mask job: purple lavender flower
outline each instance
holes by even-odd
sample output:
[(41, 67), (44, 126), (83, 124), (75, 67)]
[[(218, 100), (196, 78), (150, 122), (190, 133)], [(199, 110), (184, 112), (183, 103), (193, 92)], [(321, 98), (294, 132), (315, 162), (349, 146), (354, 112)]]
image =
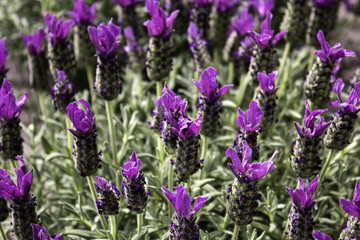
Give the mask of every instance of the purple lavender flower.
[(122, 170), (123, 175), (124, 179), (123, 184), (123, 195), (127, 204), (127, 208), (134, 212), (134, 213), (139, 214), (143, 212), (146, 206), (148, 199), (148, 194), (145, 188), (146, 183), (145, 178), (143, 173), (140, 169), (141, 165), (140, 159), (137, 158), (136, 152), (133, 152), (130, 161), (124, 164), (124, 170)]
[(342, 79), (340, 77), (335, 83), (333, 87), (333, 91), (337, 94), (339, 101), (332, 102), (333, 107), (338, 107), (340, 112), (345, 113), (347, 113), (356, 112), (360, 110), (357, 107), (360, 97), (360, 82), (356, 83), (353, 90), (351, 91), (350, 95), (345, 103), (343, 101), (341, 95), (341, 93), (345, 85)]
[(39, 55), (43, 50), (44, 52), (44, 48), (42, 48), (44, 40), (45, 40), (46, 36), (46, 35), (45, 31), (41, 28), (36, 32), (32, 34), (27, 35), (23, 34), (21, 34), (29, 53), (32, 55)]
[(189, 0), (189, 3), (196, 4), (200, 6), (207, 6), (212, 4), (212, 0)]
[(319, 152), (321, 149), (321, 137), (327, 128), (331, 123), (331, 121), (327, 122), (324, 122), (324, 117), (317, 118), (317, 116), (327, 111), (327, 109), (319, 109), (312, 112), (310, 111), (309, 101), (305, 101), (306, 107), (304, 120), (302, 128), (298, 122), (293, 122), (299, 135), (293, 146), (291, 158), (292, 167), (297, 176), (304, 178), (308, 178), (314, 176), (318, 173), (321, 168), (321, 159), (319, 156)]
[(32, 229), (33, 233), (33, 240), (60, 240), (62, 233), (59, 234), (54, 237), (54, 238), (50, 236), (45, 227), (35, 224), (31, 224)]
[(300, 187), (299, 189), (293, 189), (289, 186), (287, 189), (292, 199), (293, 203), (292, 208), (289, 214), (289, 223), (288, 227), (289, 231), (289, 239), (311, 239), (313, 231), (313, 226), (314, 224), (312, 215), (313, 207), (316, 202), (312, 197), (315, 192), (319, 182), (319, 178), (318, 176), (310, 183), (307, 179), (307, 188), (304, 183), (304, 182), (300, 177), (298, 178)]
[(317, 230), (314, 230), (312, 235), (314, 239), (315, 240), (334, 240), (331, 237), (326, 234), (321, 232)]
[(267, 14), (267, 12), (271, 12), (274, 8), (275, 7), (274, 0), (250, 0), (252, 1), (248, 1), (248, 8), (255, 10), (261, 18), (264, 18)]
[(23, 157), (19, 155), (15, 158), (20, 162), (20, 168), (15, 170), (17, 177), (17, 183), (15, 184), (8, 173), (4, 170), (0, 168), (0, 197), (5, 197), (11, 202), (10, 206), (12, 209), (12, 221), (13, 231), (17, 239), (32, 240), (32, 230), (31, 225), (32, 223), (37, 224), (38, 220), (35, 208), (36, 207), (35, 198), (30, 192), (31, 187), (33, 178), (33, 168), (28, 172), (26, 167), (24, 163)]
[(68, 20), (64, 22), (64, 18), (62, 17), (58, 20), (56, 16), (49, 13), (48, 12), (45, 16), (45, 22), (47, 26), (48, 35), (52, 46), (54, 46), (54, 47), (58, 44), (64, 41), (67, 37), (71, 28), (72, 28), (75, 23), (73, 20)]
[(98, 191), (98, 196), (99, 200), (95, 201), (98, 209), (99, 214), (103, 214), (108, 216), (111, 215), (116, 215), (120, 212), (118, 212), (119, 208), (119, 204), (118, 202), (120, 198), (120, 191), (117, 189), (115, 184), (111, 184), (111, 182), (109, 182), (104, 178), (100, 177), (96, 176), (98, 177), (95, 177), (97, 182), (96, 187), (97, 193)]
[(25, 103), (27, 102), (28, 98), (28, 94), (25, 92), (23, 96), (20, 97), (18, 102), (16, 102), (16, 99), (12, 91), (12, 86), (9, 80), (5, 78), (2, 86), (0, 90), (0, 120), (5, 121), (7, 121), (18, 118), (22, 110)]
[(177, 187), (174, 187), (176, 193), (174, 193), (162, 186), (162, 190), (173, 206), (176, 213), (176, 215), (173, 220), (170, 231), (171, 234), (170, 239), (177, 239), (181, 236), (186, 236), (187, 239), (199, 239), (199, 227), (196, 223), (197, 216), (195, 215), (201, 208), (211, 197), (197, 197), (194, 204), (193, 210), (191, 210), (191, 200), (188, 193), (186, 188), (181, 185)]
[(5, 66), (6, 59), (9, 54), (9, 53), (6, 49), (6, 38), (2, 38), (1, 40), (0, 38), (0, 82), (2, 82), (5, 75), (8, 70)]
[(54, 106), (56, 110), (66, 113), (66, 108), (70, 103), (74, 101), (74, 91), (73, 84), (68, 80), (68, 76), (62, 71), (56, 69), (58, 77), (55, 81), (55, 85), (52, 86), (51, 91), (52, 89), (52, 93), (51, 95), (54, 102)]
[(212, 0), (189, 0), (190, 8), (190, 22), (192, 22), (196, 24), (196, 25), (203, 34), (203, 39), (207, 39), (208, 35), (208, 31), (210, 27), (210, 15), (212, 4)]
[(75, 141), (74, 150), (73, 154), (76, 160), (76, 168), (80, 171), (81, 177), (90, 176), (94, 174), (100, 166), (99, 152), (97, 150), (97, 138), (96, 129), (95, 118), (92, 113), (90, 105), (86, 100), (80, 98), (79, 102), (86, 107), (86, 112), (79, 107), (76, 101), (70, 103), (66, 109), (68, 112), (68, 116), (76, 129), (67, 129), (75, 136)]
[(214, 0), (214, 4), (218, 12), (224, 12), (228, 10), (229, 9), (235, 8), (239, 3), (239, 0)]
[(266, 94), (274, 94), (279, 88), (280, 87), (275, 87), (275, 82), (277, 75), (277, 71), (275, 71), (273, 72), (268, 74), (264, 73), (266, 72), (258, 73), (258, 78), (261, 90)]
[(83, 0), (75, 0), (74, 10), (70, 12), (67, 12), (68, 16), (73, 19), (73, 20), (78, 27), (82, 27), (84, 26), (86, 27), (93, 24), (95, 20), (96, 16), (96, 13), (97, 3), (95, 3), (90, 6), (86, 4), (85, 4)]
[(202, 95), (199, 97), (199, 101), (198, 105), (200, 113), (203, 117), (202, 122), (202, 134), (210, 137), (215, 135), (218, 127), (220, 123), (219, 120), (221, 109), (221, 102), (219, 99), (234, 85), (226, 85), (219, 89), (219, 84), (216, 78), (217, 74), (217, 70), (209, 66), (201, 75), (200, 79), (201, 78), (200, 82), (193, 80), (194, 83), (199, 90)]
[(126, 7), (133, 6), (139, 5), (138, 4), (143, 2), (143, 0), (114, 0), (112, 1), (118, 4), (122, 7)]

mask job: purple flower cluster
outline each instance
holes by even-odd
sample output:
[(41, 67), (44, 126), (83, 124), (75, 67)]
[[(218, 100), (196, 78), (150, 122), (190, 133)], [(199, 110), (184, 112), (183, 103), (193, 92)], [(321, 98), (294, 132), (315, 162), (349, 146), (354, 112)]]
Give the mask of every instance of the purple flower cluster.
[(83, 109), (82, 110), (76, 102), (74, 102), (70, 103), (66, 109), (67, 109), (69, 118), (73, 124), (75, 128), (76, 129), (69, 129), (70, 132), (75, 136), (86, 135), (92, 132), (96, 131), (95, 117), (94, 117), (92, 113), (90, 104), (85, 100), (80, 98), (79, 103), (80, 103), (86, 107), (86, 114)]
[(279, 88), (280, 87), (275, 87), (275, 82), (277, 75), (278, 72), (276, 71), (273, 72), (268, 74), (264, 73), (266, 72), (259, 73), (257, 74), (261, 90), (265, 93), (268, 94), (274, 94)]
[(248, 1), (248, 3), (247, 7), (250, 9), (254, 9), (258, 14), (261, 18), (265, 17), (267, 13), (268, 12), (272, 11), (274, 8), (275, 7), (274, 0), (250, 0), (252, 1)]
[(97, 3), (95, 3), (90, 6), (84, 3), (84, 0), (75, 0), (75, 4), (74, 9), (73, 11), (67, 12), (68, 16), (73, 19), (73, 20), (78, 27), (86, 27), (93, 24), (95, 20), (96, 16)]
[(319, 176), (318, 176), (310, 183), (307, 179), (307, 184), (308, 186), (306, 187), (302, 178), (298, 178), (300, 187), (297, 189), (293, 189), (289, 186), (287, 189), (293, 201), (293, 204), (299, 208), (306, 209), (312, 208), (316, 202), (316, 200), (311, 198), (312, 197), (316, 190), (319, 182)]
[(134, 6), (138, 5), (138, 4), (143, 2), (143, 0), (113, 0), (113, 2), (114, 2), (121, 6), (121, 7), (125, 7)]
[(213, 0), (214, 4), (218, 12), (224, 12), (230, 9), (236, 8), (240, 1), (238, 0)]
[[(2, 38), (1, 40), (0, 38), (0, 77), (2, 77), (2, 75), (6, 75), (5, 74), (8, 70), (5, 66), (6, 59), (9, 54), (9, 53), (6, 49), (6, 38)], [(3, 80), (1, 79), (0, 79), (1, 82)]]
[(29, 53), (32, 55), (38, 55), (43, 51), (46, 49), (42, 48), (45, 37), (46, 39), (46, 34), (44, 30), (41, 28), (37, 32), (28, 35), (22, 34), (22, 37), (24, 41)]
[(31, 225), (33, 232), (33, 240), (60, 240), (62, 233), (58, 234), (54, 237), (51, 237), (45, 228), (45, 227), (35, 224), (31, 224)]
[(64, 22), (64, 18), (62, 17), (58, 20), (56, 16), (49, 13), (48, 12), (45, 16), (45, 22), (47, 26), (48, 35), (52, 46), (55, 46), (61, 42), (65, 41), (68, 35), (70, 30), (73, 26), (75, 24), (73, 20), (68, 20)]
[(99, 177), (95, 177), (97, 182), (96, 187), (99, 196), (99, 200), (97, 201), (96, 202), (99, 214), (110, 215), (114, 215), (118, 214), (119, 207), (119, 203), (118, 202), (120, 198), (120, 191), (117, 189), (115, 184), (111, 184), (111, 182), (108, 182), (105, 178)]
[(238, 126), (246, 131), (255, 132), (253, 131), (260, 132), (260, 128), (259, 127), (263, 116), (263, 112), (256, 101), (251, 101), (248, 112), (247, 113), (241, 110), (241, 108), (238, 108), (238, 113), (239, 115), (237, 121)]
[(353, 201), (350, 201), (343, 198), (340, 201), (340, 203), (344, 211), (349, 215), (358, 218), (356, 219), (360, 219), (360, 181), (357, 181), (356, 184), (355, 188)]
[(20, 97), (18, 102), (16, 102), (16, 99), (12, 91), (12, 86), (10, 82), (10, 81), (5, 78), (2, 86), (0, 90), (0, 119), (5, 120), (9, 120), (13, 119), (18, 118), (22, 110), (25, 103), (27, 102), (28, 98), (28, 93), (27, 95), (26, 91), (24, 95)]
[(335, 83), (333, 87), (333, 91), (337, 94), (339, 101), (336, 101), (331, 103), (334, 107), (338, 107), (339, 111), (340, 112), (345, 114), (354, 112), (358, 112), (359, 110), (357, 106), (358, 103), (360, 98), (360, 82), (356, 83), (349, 96), (346, 102), (343, 102), (342, 98), (341, 93), (345, 85), (342, 79), (340, 77)]
[(230, 27), (230, 32), (235, 31), (236, 31), (237, 35), (243, 37), (241, 36), (245, 36), (248, 32), (252, 30), (254, 26), (254, 19), (252, 15), (248, 12), (248, 9), (245, 9), (245, 10), (241, 12), (241, 16), (236, 16), (234, 20), (232, 25)]

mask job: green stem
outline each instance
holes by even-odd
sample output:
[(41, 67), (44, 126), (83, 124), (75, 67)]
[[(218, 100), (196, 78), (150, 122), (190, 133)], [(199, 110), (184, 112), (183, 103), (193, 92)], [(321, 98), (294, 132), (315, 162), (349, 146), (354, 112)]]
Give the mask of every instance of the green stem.
[(228, 65), (228, 84), (232, 84), (234, 79), (234, 61), (230, 61)]
[(139, 213), (141, 214), (137, 214), (137, 227), (138, 235), (138, 239), (140, 239), (141, 235), (142, 228), (143, 224), (143, 213)]
[[(173, 189), (173, 166), (170, 162), (169, 166), (168, 179), (168, 188), (171, 192)], [(172, 218), (173, 212), (173, 208), (171, 203), (169, 201), (168, 206), (168, 210), (169, 218)], [(171, 157), (172, 159), (172, 156)]]
[(156, 98), (157, 98), (161, 96), (162, 96), (162, 88), (163, 90), (162, 82), (161, 81), (157, 81), (156, 84)]
[(236, 224), (235, 223), (233, 234), (231, 240), (238, 240), (238, 238), (240, 230), (240, 226), (239, 226)]
[(18, 168), (17, 164), (14, 159), (10, 159), (10, 163), (12, 168), (13, 168), (13, 170), (16, 168)]
[(286, 88), (288, 80), (288, 74), (284, 74), (284, 76), (283, 77), (283, 73), (285, 66), (286, 62), (289, 52), (291, 45), (288, 41), (285, 48), (285, 50), (284, 55), (282, 61), (277, 77), (278, 81), (278, 85), (280, 85), (279, 91), (278, 92), (279, 100), (281, 99), (286, 91)]
[[(201, 155), (200, 159), (204, 159), (205, 161), (208, 145), (208, 137), (204, 136), (203, 135), (203, 139), (202, 148)], [(203, 179), (205, 172), (204, 174), (204, 170), (201, 170), (200, 175), (200, 180)]]
[(106, 111), (107, 115), (108, 123), (110, 138), (113, 161), (112, 162), (116, 164), (117, 162), (117, 156), (116, 145), (116, 141), (114, 127), (113, 118), (113, 114), (110, 101), (105, 101), (106, 107)]
[(225, 214), (224, 221), (222, 227), (222, 231), (226, 230), (229, 220), (229, 216), (227, 210), (226, 212), (226, 216)]
[[(70, 171), (75, 185), (75, 188), (76, 192), (79, 192), (80, 190), (77, 179), (75, 167), (75, 163), (72, 155), (73, 151), (73, 140), (74, 142), (73, 136), (71, 132), (67, 130), (67, 136), (68, 142), (67, 140), (69, 155), (69, 157), (71, 161), (71, 167)], [(71, 129), (71, 123), (70, 119), (66, 116), (65, 119), (66, 123), (66, 127), (67, 129)]]
[[(245, 92), (246, 89), (250, 79), (250, 75), (248, 74), (244, 74), (241, 76), (240, 83), (240, 84), (237, 91), (235, 102), (237, 105), (237, 107), (241, 107), (241, 104), (243, 100)], [(235, 113), (232, 115), (231, 122), (232, 124), (236, 124), (237, 111), (236, 110), (232, 112)]]
[(325, 175), (328, 167), (332, 159), (335, 152), (335, 150), (331, 149), (329, 153), (328, 154), (325, 164), (320, 173), (318, 188), (320, 188), (321, 185)]
[[(291, 46), (291, 42), (288, 41), (286, 44), (283, 55), (281, 61), (279, 69), (277, 76), (278, 81), (280, 80), (286, 63), (286, 61), (290, 52)], [(278, 84), (279, 86), (279, 83)]]
[[(96, 201), (98, 200), (97, 198), (97, 194), (95, 188), (95, 186), (93, 182), (92, 176), (86, 176), (88, 183), (93, 200), (94, 204), (94, 206), (96, 209), (97, 212), (97, 206)], [(106, 223), (103, 215), (98, 213), (98, 214), (100, 218), (101, 223), (105, 231), (109, 230), (108, 229), (108, 227)]]
[(117, 233), (116, 220), (116, 216), (114, 215), (110, 215), (109, 217), (110, 225), (110, 229), (113, 239), (113, 240), (117, 240)]
[(159, 172), (160, 174), (163, 168), (164, 158), (164, 153), (162, 140), (160, 135), (158, 136), (157, 137), (158, 153), (159, 153), (160, 167)]
[(310, 72), (312, 68), (313, 64), (315, 60), (315, 54), (313, 53), (314, 51), (314, 47), (311, 46), (309, 52), (310, 50), (310, 55), (308, 63), (307, 71)]
[(48, 117), (48, 113), (46, 109), (45, 98), (45, 93), (41, 91), (40, 90), (39, 97), (40, 107), (42, 114), (44, 117), (44, 123), (47, 124)]
[(94, 80), (93, 71), (92, 73), (93, 67), (88, 63), (86, 63), (86, 70), (87, 76), (89, 87), (91, 99), (92, 107), (94, 109), (95, 115), (97, 115), (95, 110), (97, 109), (97, 105), (95, 104), (96, 100), (96, 95), (94, 91)]
[(0, 224), (0, 231), (2, 238), (2, 239), (7, 240), (8, 239), (5, 233), (1, 223)]

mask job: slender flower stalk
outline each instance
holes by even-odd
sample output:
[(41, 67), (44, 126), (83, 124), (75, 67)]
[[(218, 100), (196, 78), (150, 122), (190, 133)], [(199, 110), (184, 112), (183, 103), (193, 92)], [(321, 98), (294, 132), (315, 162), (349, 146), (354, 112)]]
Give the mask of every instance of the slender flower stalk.
[(208, 32), (210, 28), (209, 23), (210, 25), (210, 16), (212, 4), (212, 0), (189, 0), (190, 8), (190, 22), (194, 22), (199, 29), (200, 33), (201, 32), (204, 39), (208, 39), (209, 35), (209, 33)]
[(51, 94), (54, 104), (55, 110), (57, 110), (63, 113), (66, 113), (66, 108), (70, 103), (74, 101), (74, 91), (73, 84), (69, 81), (67, 76), (64, 72), (57, 69), (56, 70), (58, 78), (55, 81), (55, 85), (52, 86), (51, 91), (52, 89), (52, 94)]
[(345, 85), (343, 81), (339, 78), (334, 85), (333, 90), (338, 96), (339, 101), (332, 102), (333, 106), (338, 108), (338, 109), (325, 137), (325, 143), (327, 148), (337, 150), (342, 150), (348, 145), (355, 126), (359, 110), (357, 106), (360, 98), (360, 82), (356, 83), (348, 98), (344, 103), (341, 94), (343, 89)]
[(296, 175), (302, 178), (309, 178), (314, 176), (318, 174), (321, 168), (321, 163), (322, 161), (319, 155), (320, 155), (322, 135), (331, 123), (331, 121), (325, 122), (324, 116), (319, 118), (317, 116), (329, 110), (326, 109), (319, 109), (312, 112), (310, 111), (309, 101), (305, 101), (306, 107), (303, 127), (302, 128), (298, 122), (294, 122), (295, 127), (299, 135), (297, 139), (293, 144), (293, 148), (291, 152), (291, 156), (290, 158), (292, 167)]
[(172, 192), (164, 187), (162, 187), (162, 190), (172, 205), (176, 213), (176, 214), (172, 222), (170, 232), (171, 234), (169, 239), (173, 240), (190, 239), (199, 239), (200, 234), (199, 231), (199, 227), (196, 223), (197, 216), (195, 215), (201, 208), (211, 197), (197, 197), (194, 204), (193, 210), (191, 212), (191, 200), (188, 193), (186, 188), (181, 185), (177, 187), (174, 187), (175, 193)]
[(33, 240), (60, 240), (62, 233), (58, 234), (57, 235), (53, 237), (49, 235), (49, 234), (45, 228), (45, 227), (35, 224), (31, 224), (33, 235)]
[(6, 38), (2, 38), (1, 40), (0, 38), (0, 84), (2, 84), (3, 80), (6, 76), (6, 74), (8, 70), (5, 66), (7, 55), (8, 57), (9, 53), (6, 48)]
[(24, 95), (19, 98), (18, 102), (16, 102), (16, 99), (12, 91), (12, 86), (9, 80), (8, 81), (5, 77), (0, 91), (0, 154), (3, 161), (9, 160), (13, 160), (17, 156), (23, 154), (23, 147), (22, 145), (23, 139), (21, 136), (21, 132), (20, 119), (19, 117), (24, 105), (28, 99), (28, 95), (25, 91)]
[(339, 42), (332, 47), (326, 42), (323, 31), (321, 30), (317, 33), (317, 37), (321, 45), (321, 49), (314, 52), (318, 57), (315, 63), (314, 63), (307, 79), (304, 86), (306, 95), (308, 99), (318, 107), (321, 107), (327, 105), (330, 99), (331, 85), (331, 78), (332, 74), (338, 63), (339, 59), (347, 57), (355, 57), (356, 55), (353, 51), (345, 49)]
[(145, 5), (147, 10), (150, 14), (152, 19), (144, 22), (144, 26), (146, 26), (148, 30), (148, 34), (150, 38), (148, 48), (147, 47), (146, 64), (147, 74), (150, 80), (155, 81), (161, 81), (166, 78), (167, 78), (171, 70), (172, 64), (172, 57), (173, 53), (171, 39), (173, 24), (179, 12), (178, 10), (171, 13), (169, 17), (167, 17), (165, 11), (159, 7), (160, 3), (154, 0), (147, 0)]
[(15, 235), (18, 239), (25, 240), (32, 240), (33, 233), (31, 225), (32, 223), (37, 224), (39, 221), (39, 217), (36, 212), (36, 204), (35, 202), (36, 198), (30, 191), (32, 185), (33, 175), (33, 168), (28, 172), (24, 162), (23, 157), (19, 155), (15, 158), (20, 162), (20, 168), (15, 170), (17, 177), (17, 184), (15, 184), (8, 173), (4, 170), (0, 168), (0, 198), (4, 197), (9, 200), (12, 211), (12, 221), (13, 231)]
[(27, 35), (21, 34), (28, 51), (28, 60), (29, 76), (30, 86), (34, 88), (35, 90), (44, 92), (48, 91), (50, 84), (49, 63), (47, 57), (47, 52), (45, 47), (43, 47), (43, 43), (46, 37), (46, 33), (43, 29), (39, 29), (38, 31), (32, 34)]
[(233, 163), (228, 163), (228, 166), (234, 175), (235, 179), (230, 189), (229, 187), (227, 198), (227, 212), (236, 225), (241, 226), (245, 226), (251, 223), (256, 212), (258, 205), (257, 200), (261, 199), (261, 194), (259, 192), (259, 181), (265, 177), (269, 173), (273, 171), (276, 167), (273, 162), (278, 150), (275, 151), (270, 160), (262, 163), (252, 163), (251, 161), (252, 151), (246, 141), (242, 141), (242, 149), (241, 153), (237, 153), (237, 151), (232, 148), (227, 148), (226, 155), (231, 158)]
[(319, 175), (310, 183), (307, 179), (307, 188), (304, 182), (300, 177), (298, 178), (300, 187), (297, 189), (293, 189), (290, 187), (287, 188), (293, 202), (292, 207), (289, 214), (289, 223), (288, 228), (289, 232), (288, 235), (290, 240), (295, 240), (312, 239), (312, 236), (314, 223), (312, 215), (313, 211), (313, 207), (317, 201), (312, 198), (317, 188), (319, 181)]

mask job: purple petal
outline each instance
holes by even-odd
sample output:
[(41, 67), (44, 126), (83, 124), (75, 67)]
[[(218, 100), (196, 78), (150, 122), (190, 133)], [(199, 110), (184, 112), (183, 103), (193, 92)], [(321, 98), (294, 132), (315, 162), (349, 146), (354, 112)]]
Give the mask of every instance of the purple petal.
[(219, 89), (218, 93), (217, 93), (215, 98), (218, 99), (224, 95), (229, 89), (233, 87), (232, 83), (231, 85), (226, 85)]
[(173, 206), (175, 210), (175, 205), (176, 199), (175, 194), (166, 188), (165, 187), (161, 187), (162, 190), (166, 196), (169, 200), (172, 205), (173, 205)]
[(195, 201), (193, 210), (191, 211), (189, 216), (192, 216), (196, 214), (200, 209), (210, 198), (210, 196), (206, 197), (197, 197)]
[(353, 216), (357, 218), (360, 218), (360, 213), (359, 215), (360, 210), (354, 203), (350, 201), (345, 199), (341, 199), (340, 201), (340, 205), (341, 203), (343, 209), (348, 215)]
[(191, 200), (187, 191), (187, 188), (185, 188), (181, 185), (173, 188), (176, 190), (176, 195), (175, 210), (179, 216), (187, 218), (189, 215), (191, 207)]
[(337, 94), (340, 102), (344, 102), (342, 100), (341, 93), (345, 85), (342, 79), (340, 78), (338, 78), (333, 87), (333, 91)]
[(360, 181), (357, 181), (356, 184), (354, 194), (353, 202), (354, 202), (356, 206), (360, 207)]
[(332, 238), (326, 234), (324, 233), (319, 232), (321, 231), (314, 230), (312, 235), (314, 239), (315, 240), (332, 240)]
[(236, 167), (239, 172), (244, 176), (246, 176), (246, 173), (244, 168), (242, 164), (236, 151), (232, 148), (228, 148), (226, 152), (226, 156), (230, 157), (232, 160), (232, 161)]

